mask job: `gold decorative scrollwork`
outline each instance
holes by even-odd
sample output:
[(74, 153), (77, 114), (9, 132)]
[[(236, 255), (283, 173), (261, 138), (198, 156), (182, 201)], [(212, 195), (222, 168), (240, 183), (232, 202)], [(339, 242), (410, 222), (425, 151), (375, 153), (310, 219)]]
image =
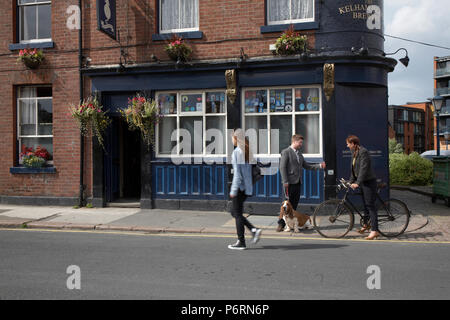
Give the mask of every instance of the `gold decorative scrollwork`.
[(323, 88), (325, 95), (327, 101), (329, 101), (334, 92), (335, 87), (334, 80), (335, 72), (335, 68), (334, 64), (324, 64), (323, 71)]
[(237, 93), (236, 84), (236, 71), (235, 69), (225, 70), (225, 76), (227, 85), (226, 94), (231, 103), (234, 104), (235, 102), (236, 97)]

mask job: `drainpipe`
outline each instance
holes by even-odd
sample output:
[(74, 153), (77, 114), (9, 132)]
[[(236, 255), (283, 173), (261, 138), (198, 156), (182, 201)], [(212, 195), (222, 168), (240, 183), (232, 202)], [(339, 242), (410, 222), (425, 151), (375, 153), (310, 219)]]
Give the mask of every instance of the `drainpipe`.
[[(82, 73), (82, 62), (83, 58), (82, 45), (82, 19), (83, 17), (82, 0), (79, 0), (78, 3), (80, 11), (80, 18), (79, 41), (79, 81), (80, 103), (84, 98), (83, 78)], [(79, 207), (84, 206), (84, 136), (80, 133), (80, 174), (79, 197)]]

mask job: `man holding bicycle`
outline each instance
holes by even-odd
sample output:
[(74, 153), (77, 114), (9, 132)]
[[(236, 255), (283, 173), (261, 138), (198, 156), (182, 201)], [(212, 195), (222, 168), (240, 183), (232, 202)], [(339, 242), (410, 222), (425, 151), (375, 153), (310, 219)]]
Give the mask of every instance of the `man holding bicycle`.
[[(372, 168), (370, 155), (367, 149), (360, 145), (360, 139), (354, 135), (349, 135), (346, 140), (347, 146), (352, 152), (352, 160), (350, 181), (352, 189), (361, 188), (365, 210), (364, 221), (364, 225), (359, 231), (362, 235), (365, 231), (372, 230), (366, 240), (373, 240), (380, 236), (378, 228), (378, 214), (375, 205), (377, 190), (377, 184), (376, 177)], [(368, 223), (370, 217), (370, 226)]]

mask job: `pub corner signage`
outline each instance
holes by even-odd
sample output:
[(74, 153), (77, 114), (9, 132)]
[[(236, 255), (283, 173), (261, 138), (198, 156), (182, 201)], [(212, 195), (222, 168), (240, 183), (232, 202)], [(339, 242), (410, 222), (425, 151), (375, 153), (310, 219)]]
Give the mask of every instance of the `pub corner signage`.
[(116, 41), (116, 0), (97, 0), (97, 29), (103, 32)]
[(341, 16), (345, 16), (350, 15), (352, 19), (357, 20), (366, 20), (366, 25), (369, 30), (380, 30), (382, 23), (382, 11), (380, 6), (373, 0), (366, 0), (359, 3), (349, 3), (338, 8), (339, 13)]

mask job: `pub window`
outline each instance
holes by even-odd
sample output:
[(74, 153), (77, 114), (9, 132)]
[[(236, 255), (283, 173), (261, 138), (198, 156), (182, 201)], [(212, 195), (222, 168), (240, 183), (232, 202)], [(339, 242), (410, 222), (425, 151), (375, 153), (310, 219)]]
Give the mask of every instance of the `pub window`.
[[(38, 146), (45, 148), (49, 152), (50, 158), (50, 164), (53, 157), (53, 121), (52, 98), (52, 87), (20, 87), (18, 91), (17, 111), (18, 115), (17, 119), (18, 123), (18, 139), (20, 152), (26, 148), (32, 148), (34, 152)], [(18, 162), (21, 163), (21, 158)]]
[(19, 22), (19, 39), (21, 43), (39, 42), (42, 41), (51, 40), (51, 1), (35, 0), (18, 0), (17, 3)]
[[(227, 139), (226, 124), (227, 100), (224, 90), (213, 90), (211, 91), (161, 92), (156, 94), (157, 103), (160, 108), (161, 112), (164, 116), (158, 125), (156, 139), (158, 156), (171, 156), (175, 155), (180, 156), (203, 155), (225, 156)], [(186, 141), (182, 141), (186, 137), (190, 137), (190, 151), (183, 147)], [(190, 135), (183, 135), (188, 132)], [(184, 128), (183, 132), (179, 131)]]
[(160, 25), (159, 29), (160, 33), (168, 33), (181, 32), (198, 31), (199, 27), (199, 0), (160, 0)]
[(298, 23), (305, 22), (310, 22), (314, 21), (314, 0), (267, 0), (267, 20), (269, 25), (278, 24)]
[(257, 136), (257, 140), (251, 143), (252, 150), (257, 156), (270, 155), (279, 155), (282, 150), (291, 144), (291, 138), (294, 133), (304, 135), (303, 153), (312, 156), (321, 156), (322, 144), (321, 116), (322, 104), (320, 88), (315, 86), (307, 86), (305, 87), (244, 89), (242, 94), (243, 116), (244, 116), (243, 123), (247, 134), (252, 133)]

